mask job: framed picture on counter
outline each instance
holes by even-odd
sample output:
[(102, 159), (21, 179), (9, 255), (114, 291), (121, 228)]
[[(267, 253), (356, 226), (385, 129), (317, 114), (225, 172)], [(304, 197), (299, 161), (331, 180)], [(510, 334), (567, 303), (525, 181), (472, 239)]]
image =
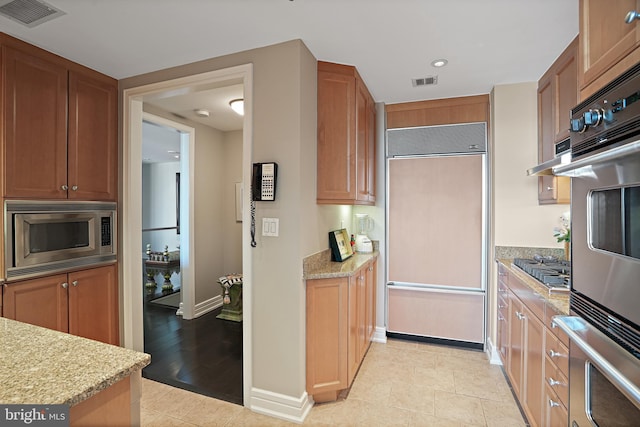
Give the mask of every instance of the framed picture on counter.
[(340, 229), (329, 232), (329, 243), (331, 250), (332, 254), (332, 258), (334, 261), (341, 262), (347, 259), (353, 255), (353, 251), (350, 242), (349, 235), (346, 229)]

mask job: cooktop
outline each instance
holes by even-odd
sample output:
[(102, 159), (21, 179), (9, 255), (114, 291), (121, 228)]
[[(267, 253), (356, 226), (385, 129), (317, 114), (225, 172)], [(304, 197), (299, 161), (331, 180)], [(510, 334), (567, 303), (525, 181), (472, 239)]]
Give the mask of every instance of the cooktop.
[(561, 293), (570, 291), (571, 264), (569, 261), (561, 260), (555, 257), (545, 257), (535, 255), (533, 259), (523, 258), (515, 258), (513, 262), (515, 265), (537, 280), (549, 289), (549, 293)]

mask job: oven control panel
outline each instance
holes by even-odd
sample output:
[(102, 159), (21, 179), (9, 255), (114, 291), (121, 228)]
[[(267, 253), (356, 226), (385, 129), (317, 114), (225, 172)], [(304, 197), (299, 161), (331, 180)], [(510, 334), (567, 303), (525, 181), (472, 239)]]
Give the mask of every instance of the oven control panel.
[(574, 160), (585, 155), (601, 151), (606, 148), (618, 145), (622, 145), (632, 137), (640, 133), (640, 90), (640, 64), (638, 64), (575, 107), (571, 112), (570, 128), (571, 134), (571, 152)]

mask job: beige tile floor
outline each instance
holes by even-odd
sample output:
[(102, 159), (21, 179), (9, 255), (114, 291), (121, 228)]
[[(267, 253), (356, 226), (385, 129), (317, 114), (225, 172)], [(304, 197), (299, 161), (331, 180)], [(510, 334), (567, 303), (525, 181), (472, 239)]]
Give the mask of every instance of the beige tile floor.
[[(521, 427), (525, 425), (500, 368), (489, 364), (484, 353), (480, 352), (390, 339), (386, 344), (372, 343), (353, 385), (346, 399), (333, 403), (315, 404), (304, 422), (305, 426), (439, 426), (454, 427), (472, 426), (503, 427)], [(143, 379), (141, 410), (142, 426), (172, 427), (177, 426), (294, 426), (295, 424), (254, 413), (243, 407)]]

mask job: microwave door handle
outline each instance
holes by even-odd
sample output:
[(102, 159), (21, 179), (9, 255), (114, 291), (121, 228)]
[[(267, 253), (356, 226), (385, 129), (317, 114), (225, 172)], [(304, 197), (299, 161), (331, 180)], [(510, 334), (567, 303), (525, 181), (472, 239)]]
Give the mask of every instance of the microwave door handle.
[(640, 390), (626, 378), (608, 361), (597, 352), (580, 334), (576, 332), (576, 329), (593, 331), (596, 335), (601, 333), (582, 319), (576, 316), (555, 316), (552, 321), (563, 330), (568, 336), (573, 344), (577, 345), (585, 354), (591, 363), (599, 369), (610, 381), (616, 385), (623, 394), (637, 402), (640, 401)]

